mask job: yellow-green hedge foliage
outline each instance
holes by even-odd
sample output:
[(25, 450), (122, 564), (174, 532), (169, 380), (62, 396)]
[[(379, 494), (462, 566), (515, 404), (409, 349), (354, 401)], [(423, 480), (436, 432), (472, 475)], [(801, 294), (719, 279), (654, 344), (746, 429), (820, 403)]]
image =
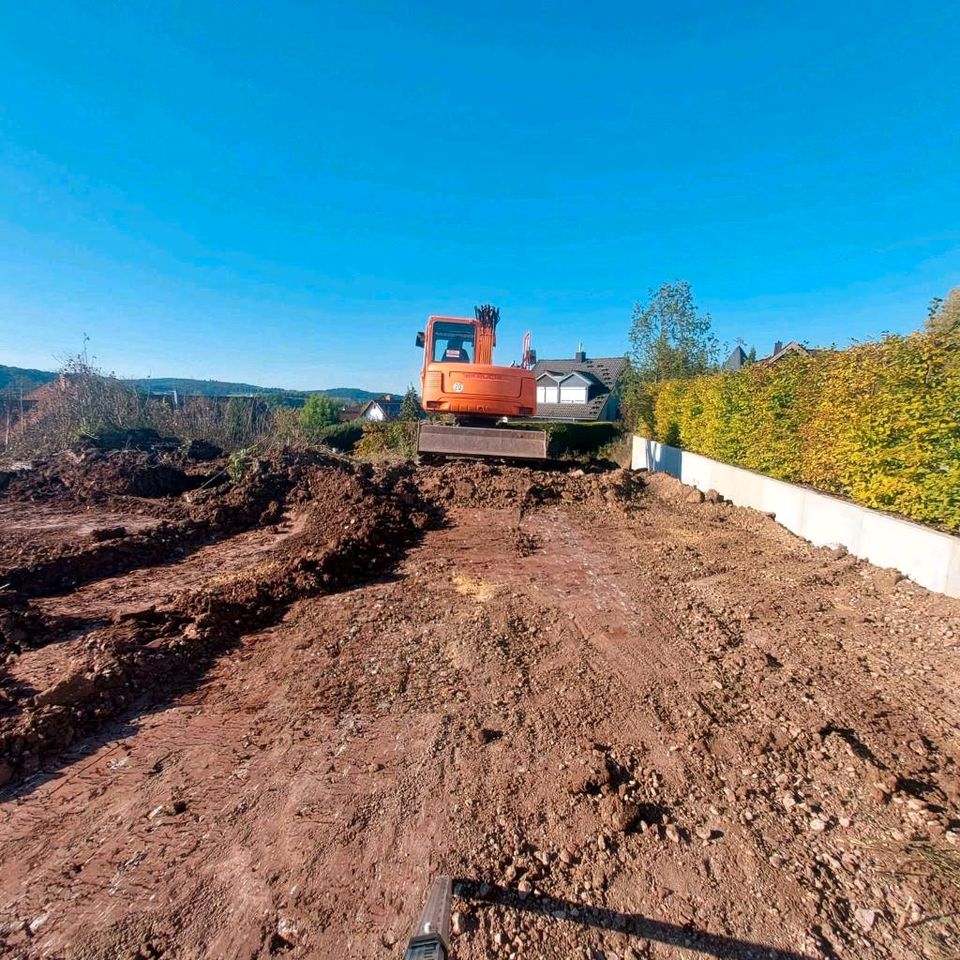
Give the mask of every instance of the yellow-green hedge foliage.
[(820, 352), (811, 357), (790, 356), (771, 367), (752, 365), (735, 374), (719, 374), (663, 383), (654, 388), (652, 435), (658, 440), (792, 482), (804, 483), (845, 495), (866, 506), (890, 510), (920, 521), (960, 530), (960, 336), (916, 334), (845, 349)]

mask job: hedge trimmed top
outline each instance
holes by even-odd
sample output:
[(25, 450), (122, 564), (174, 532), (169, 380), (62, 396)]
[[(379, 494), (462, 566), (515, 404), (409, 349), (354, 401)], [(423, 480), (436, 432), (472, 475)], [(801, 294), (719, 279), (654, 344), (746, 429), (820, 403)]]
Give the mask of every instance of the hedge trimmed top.
[(915, 334), (849, 348), (787, 358), (770, 367), (752, 365), (735, 374), (716, 374), (652, 385), (645, 426), (654, 439), (791, 482), (803, 483), (844, 495), (866, 506), (889, 510), (916, 520), (960, 531), (960, 333), (945, 335)]

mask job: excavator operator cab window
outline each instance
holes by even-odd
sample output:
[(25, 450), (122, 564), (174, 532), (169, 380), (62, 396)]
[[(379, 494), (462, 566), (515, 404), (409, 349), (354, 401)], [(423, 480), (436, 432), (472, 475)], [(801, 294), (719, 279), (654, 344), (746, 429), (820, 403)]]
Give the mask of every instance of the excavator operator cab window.
[(432, 358), (433, 362), (446, 363), (470, 363), (474, 350), (475, 334), (473, 324), (450, 322), (436, 322), (433, 327)]

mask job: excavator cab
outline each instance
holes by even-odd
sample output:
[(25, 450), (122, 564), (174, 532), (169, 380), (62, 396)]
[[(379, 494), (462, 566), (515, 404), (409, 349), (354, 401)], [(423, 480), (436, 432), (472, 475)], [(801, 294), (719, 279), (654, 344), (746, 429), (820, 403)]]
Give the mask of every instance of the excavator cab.
[(423, 408), (428, 414), (446, 414), (454, 423), (423, 422), (419, 427), (418, 452), (442, 455), (532, 459), (546, 459), (546, 432), (537, 430), (516, 430), (503, 425), (504, 419), (532, 417), (536, 411), (536, 383), (533, 371), (522, 366), (497, 366), (492, 363), (499, 312), (492, 306), (477, 307), (474, 318), (430, 316), (425, 332), (417, 334), (417, 345), (425, 350), (421, 379)]
[(471, 354), (475, 351), (475, 329), (473, 325), (459, 321), (441, 321), (434, 324), (432, 330), (432, 341), (433, 345), (432, 362), (437, 363), (449, 363), (454, 362), (469, 363)]

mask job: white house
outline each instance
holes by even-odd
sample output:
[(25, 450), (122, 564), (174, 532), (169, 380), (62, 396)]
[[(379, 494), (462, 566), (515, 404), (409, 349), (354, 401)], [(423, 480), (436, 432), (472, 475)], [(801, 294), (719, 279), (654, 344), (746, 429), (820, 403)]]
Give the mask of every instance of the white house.
[(537, 377), (537, 398), (538, 404), (587, 404), (590, 390), (593, 383), (592, 379), (579, 372), (575, 371), (566, 374), (545, 371)]
[(363, 405), (358, 418), (379, 422), (398, 419), (402, 402), (402, 398), (396, 395), (385, 394)]

